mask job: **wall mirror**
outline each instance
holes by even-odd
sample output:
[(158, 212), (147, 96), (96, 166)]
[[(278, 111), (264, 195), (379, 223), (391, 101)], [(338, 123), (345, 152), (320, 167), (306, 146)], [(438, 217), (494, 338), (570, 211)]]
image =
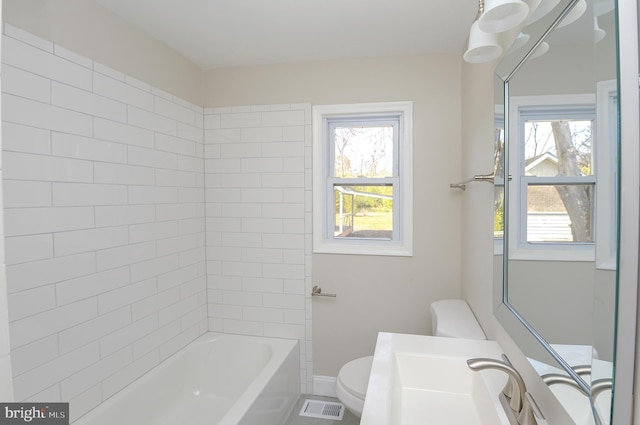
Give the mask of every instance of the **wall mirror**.
[(496, 111), (495, 152), (495, 260), (494, 267), (496, 316), (576, 423), (610, 424), (611, 415), (615, 336), (617, 268), (619, 123), (616, 14), (614, 0), (542, 0), (531, 15), (496, 69), (495, 86)]

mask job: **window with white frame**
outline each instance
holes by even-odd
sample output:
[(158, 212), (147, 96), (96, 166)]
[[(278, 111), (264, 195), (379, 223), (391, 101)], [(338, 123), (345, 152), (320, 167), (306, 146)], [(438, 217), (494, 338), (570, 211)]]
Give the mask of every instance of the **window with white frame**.
[(597, 131), (598, 149), (596, 150), (598, 182), (596, 194), (597, 199), (596, 212), (596, 267), (600, 269), (616, 270), (618, 230), (618, 208), (619, 202), (618, 195), (618, 168), (619, 158), (618, 151), (619, 147), (618, 142), (619, 138), (618, 129), (618, 89), (616, 80), (598, 81), (596, 94), (597, 104)]
[(514, 98), (510, 109), (517, 112), (518, 119), (509, 136), (518, 143), (511, 143), (510, 170), (514, 173), (511, 185), (514, 210), (510, 217), (510, 228), (519, 229), (510, 236), (511, 258), (531, 259), (592, 261), (594, 256), (595, 212), (595, 144), (594, 139), (595, 106), (593, 96), (566, 96)]
[(382, 255), (412, 255), (412, 127), (411, 122), (412, 104), (408, 102), (317, 106), (313, 108), (314, 188), (314, 251), (321, 253), (336, 253)]

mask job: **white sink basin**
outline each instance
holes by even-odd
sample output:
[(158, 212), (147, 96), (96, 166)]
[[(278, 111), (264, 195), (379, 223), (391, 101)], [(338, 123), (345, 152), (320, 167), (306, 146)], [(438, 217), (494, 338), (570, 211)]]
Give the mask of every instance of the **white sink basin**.
[(466, 360), (476, 357), (488, 357), (501, 360), (502, 351), (496, 341), (468, 340), (403, 334), (379, 333), (362, 417), (360, 425), (403, 425), (426, 424), (505, 425), (509, 423), (498, 398), (508, 376), (501, 371), (489, 370), (475, 372), (469, 369)]

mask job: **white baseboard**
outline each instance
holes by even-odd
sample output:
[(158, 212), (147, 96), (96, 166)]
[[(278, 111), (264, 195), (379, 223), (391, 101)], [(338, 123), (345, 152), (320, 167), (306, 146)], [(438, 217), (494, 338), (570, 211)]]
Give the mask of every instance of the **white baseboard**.
[(336, 381), (336, 377), (326, 376), (319, 376), (313, 375), (313, 395), (333, 397), (336, 397), (335, 386)]

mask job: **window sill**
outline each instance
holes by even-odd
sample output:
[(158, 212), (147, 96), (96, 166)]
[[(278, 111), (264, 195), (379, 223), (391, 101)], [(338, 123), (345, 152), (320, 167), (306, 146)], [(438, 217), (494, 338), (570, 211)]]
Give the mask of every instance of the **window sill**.
[(363, 243), (351, 243), (347, 242), (343, 243), (333, 243), (326, 241), (321, 241), (314, 244), (314, 253), (323, 254), (336, 254), (359, 255), (395, 256), (413, 256), (412, 247), (401, 245), (383, 245), (368, 241)]
[(615, 271), (617, 268), (617, 263), (615, 258), (609, 258), (605, 259), (598, 259), (596, 262), (596, 269), (601, 270), (611, 270)]
[(587, 262), (595, 262), (595, 251), (593, 247), (581, 249), (551, 249), (547, 248), (538, 250), (534, 249), (524, 249), (512, 250), (509, 255), (509, 260), (547, 261), (564, 261)]

